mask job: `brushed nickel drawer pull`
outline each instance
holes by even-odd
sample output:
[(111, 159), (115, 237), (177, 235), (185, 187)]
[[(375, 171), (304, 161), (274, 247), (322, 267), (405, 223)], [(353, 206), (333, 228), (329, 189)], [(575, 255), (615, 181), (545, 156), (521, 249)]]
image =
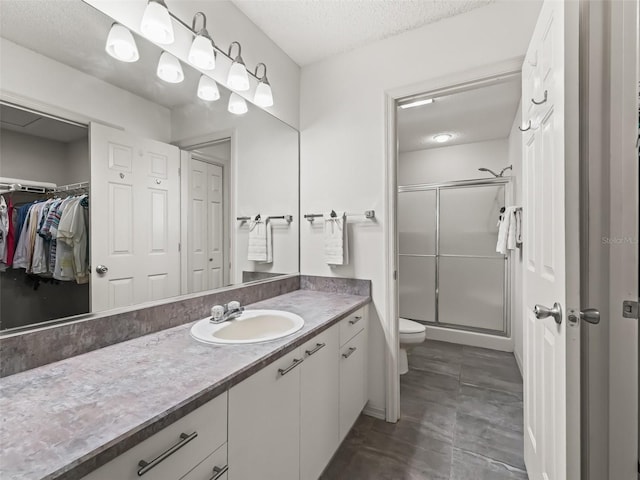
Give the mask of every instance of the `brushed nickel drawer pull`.
[(356, 347), (350, 347), (346, 353), (342, 354), (342, 357), (345, 358), (345, 359), (350, 357), (357, 349)]
[(192, 434), (180, 433), (180, 441), (158, 456), (149, 462), (142, 460), (139, 461), (138, 465), (140, 468), (137, 473), (140, 477), (158, 465), (198, 436), (198, 434), (195, 430)]
[(214, 475), (209, 479), (212, 480), (217, 480), (228, 471), (228, 465), (224, 465), (226, 466), (220, 467), (217, 466), (213, 468), (213, 471)]
[(307, 356), (310, 356), (314, 354), (327, 345), (325, 344), (327, 343), (318, 343), (317, 342), (316, 347), (311, 350), (306, 350), (305, 352)]
[(294, 357), (293, 363), (288, 367), (284, 369), (278, 369), (278, 373), (282, 376), (286, 375), (288, 373), (301, 363), (303, 362), (303, 359), (295, 359)]
[(357, 316), (353, 319), (349, 320), (349, 324), (354, 325), (364, 317), (361, 316)]

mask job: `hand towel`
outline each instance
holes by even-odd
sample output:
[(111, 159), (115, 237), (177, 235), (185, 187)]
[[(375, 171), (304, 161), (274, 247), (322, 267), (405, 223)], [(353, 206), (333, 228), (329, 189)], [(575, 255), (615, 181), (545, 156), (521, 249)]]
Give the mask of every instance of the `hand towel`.
[(498, 241), (496, 247), (496, 252), (503, 254), (507, 254), (507, 250), (513, 250), (517, 248), (517, 226), (518, 222), (516, 218), (516, 212), (519, 207), (512, 207), (514, 206), (506, 208), (499, 223)]
[(256, 219), (257, 215), (253, 215), (249, 225), (248, 260), (265, 263), (272, 263), (273, 259), (273, 253), (271, 225), (268, 220)]
[(344, 212), (336, 212), (336, 216), (332, 218), (331, 213), (323, 213), (324, 227), (324, 257), (326, 262), (331, 265), (344, 265), (348, 264), (348, 238), (347, 231), (346, 216)]
[(522, 235), (522, 208), (517, 208), (515, 213), (516, 225), (516, 232), (515, 237), (516, 245), (517, 247), (521, 247), (523, 242)]

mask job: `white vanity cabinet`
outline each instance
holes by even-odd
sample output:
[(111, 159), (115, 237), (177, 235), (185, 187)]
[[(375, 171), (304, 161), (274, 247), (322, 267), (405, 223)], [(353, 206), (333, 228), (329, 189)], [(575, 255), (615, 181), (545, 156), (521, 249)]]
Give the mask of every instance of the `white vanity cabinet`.
[[(209, 459), (215, 461), (209, 473), (216, 467), (223, 469), (227, 466), (226, 452), (227, 430), (227, 393), (225, 392), (137, 445), (83, 478), (83, 480), (123, 480), (146, 479), (153, 480), (200, 479), (187, 475), (194, 469)], [(200, 478), (207, 480), (213, 478), (211, 474)]]
[(300, 396), (301, 400), (300, 419), (300, 480), (316, 480), (329, 462), (339, 445), (339, 382), (338, 378), (339, 364), (339, 325), (334, 325), (302, 346), (302, 350), (305, 360), (301, 367), (301, 375)]
[(300, 367), (303, 362), (302, 348), (297, 348), (251, 376), (229, 390), (229, 480), (295, 480), (299, 479), (300, 425)]
[(362, 411), (367, 401), (367, 347), (368, 343), (367, 332), (368, 320), (362, 308), (340, 322), (340, 355), (339, 359), (340, 403), (339, 419), (340, 443), (344, 439)]

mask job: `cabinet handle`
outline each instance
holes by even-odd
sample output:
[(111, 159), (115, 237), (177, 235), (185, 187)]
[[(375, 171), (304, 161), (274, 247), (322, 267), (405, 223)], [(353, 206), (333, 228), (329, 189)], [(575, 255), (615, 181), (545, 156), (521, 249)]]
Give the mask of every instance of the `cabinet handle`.
[(362, 316), (357, 316), (353, 319), (349, 320), (349, 324), (353, 325), (355, 324), (363, 318)]
[(284, 369), (278, 369), (278, 373), (282, 376), (286, 375), (288, 373), (301, 363), (303, 362), (303, 359), (295, 359), (294, 357), (293, 363), (288, 367)]
[(149, 462), (142, 460), (139, 461), (138, 465), (140, 468), (137, 473), (139, 477), (143, 475), (152, 469), (183, 447), (198, 436), (197, 432), (195, 430), (192, 434), (181, 433), (180, 436), (181, 440), (177, 443), (161, 454)]
[(317, 342), (316, 347), (311, 350), (306, 350), (305, 352), (307, 356), (310, 356), (314, 354), (327, 345), (325, 344), (327, 343), (318, 343)]
[(357, 349), (356, 347), (350, 347), (346, 353), (342, 354), (342, 357), (346, 359), (347, 358), (351, 356)]
[(226, 465), (222, 467), (217, 467), (217, 466), (213, 468), (213, 473), (214, 475), (209, 479), (212, 480), (217, 480), (224, 474), (228, 471), (228, 465)]
[(548, 91), (546, 89), (544, 92), (543, 99), (539, 101), (537, 101), (533, 98), (532, 97), (531, 102), (535, 105), (541, 105), (547, 102), (548, 95)]

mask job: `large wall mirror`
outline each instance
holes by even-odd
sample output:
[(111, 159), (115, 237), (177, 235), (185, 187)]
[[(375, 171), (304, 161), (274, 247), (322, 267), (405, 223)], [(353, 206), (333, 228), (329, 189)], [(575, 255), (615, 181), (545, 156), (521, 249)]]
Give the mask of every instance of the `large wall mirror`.
[[(105, 53), (105, 41), (114, 21), (82, 1), (4, 0), (0, 3), (1, 67), (0, 189), (3, 217), (0, 274), (0, 330), (7, 331), (182, 295), (299, 272), (299, 132), (251, 103), (243, 115), (228, 113), (230, 91), (218, 84), (220, 99), (206, 102), (196, 95), (201, 73), (181, 62), (184, 80), (173, 85), (158, 78), (156, 71), (162, 51), (155, 45), (134, 34), (140, 58), (131, 64), (117, 61)], [(47, 99), (37, 85), (40, 78), (46, 79), (49, 90)], [(123, 126), (113, 119), (120, 116), (140, 119)], [(30, 87), (39, 98), (29, 98)]]

